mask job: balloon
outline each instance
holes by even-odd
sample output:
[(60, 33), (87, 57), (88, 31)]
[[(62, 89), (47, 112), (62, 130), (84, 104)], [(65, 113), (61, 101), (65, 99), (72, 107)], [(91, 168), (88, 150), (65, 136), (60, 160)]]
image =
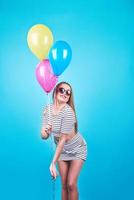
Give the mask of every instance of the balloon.
[(70, 62), (72, 57), (72, 52), (71, 48), (67, 42), (63, 41), (57, 41), (52, 47), (50, 50), (49, 55), (50, 62), (53, 70), (54, 74), (58, 76), (63, 73), (65, 69), (66, 69)]
[(44, 91), (48, 93), (53, 89), (56, 84), (58, 80), (58, 77), (54, 75), (52, 69), (50, 65), (50, 63), (48, 59), (46, 59), (42, 61), (37, 65), (36, 70), (36, 78), (39, 83), (44, 90)]
[(44, 25), (40, 24), (36, 24), (38, 25), (35, 25), (30, 29), (28, 33), (27, 38), (28, 45), (31, 51), (41, 60), (43, 60), (48, 54), (51, 47), (53, 43), (53, 37), (52, 33), (48, 27)]

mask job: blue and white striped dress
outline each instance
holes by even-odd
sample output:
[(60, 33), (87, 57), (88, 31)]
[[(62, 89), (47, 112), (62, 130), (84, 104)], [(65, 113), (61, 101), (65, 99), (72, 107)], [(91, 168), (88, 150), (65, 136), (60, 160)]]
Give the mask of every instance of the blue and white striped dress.
[[(58, 138), (63, 134), (70, 134), (73, 129), (75, 130), (75, 123), (76, 121), (75, 114), (72, 108), (69, 104), (66, 103), (64, 107), (62, 108), (58, 114), (54, 114), (52, 111), (52, 108), (53, 104), (50, 104), (45, 107), (43, 111), (42, 123), (42, 127), (46, 126), (48, 123), (52, 125), (52, 133), (50, 133), (54, 135), (54, 141), (57, 146), (59, 140)], [(75, 136), (64, 144), (64, 146), (59, 158), (59, 160), (69, 160), (82, 159), (85, 161), (87, 157), (87, 144), (85, 140), (82, 135), (78, 132), (77, 132)]]

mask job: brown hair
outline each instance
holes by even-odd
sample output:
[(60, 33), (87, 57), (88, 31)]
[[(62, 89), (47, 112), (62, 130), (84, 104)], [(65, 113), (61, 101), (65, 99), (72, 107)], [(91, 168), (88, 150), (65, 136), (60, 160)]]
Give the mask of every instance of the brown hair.
[(73, 93), (72, 88), (70, 84), (64, 81), (63, 81), (59, 83), (55, 86), (55, 87), (53, 91), (52, 98), (53, 96), (53, 103), (54, 101), (55, 94), (57, 94), (58, 89), (61, 85), (62, 84), (67, 84), (71, 89), (71, 94), (67, 103), (68, 104), (70, 105), (73, 110), (75, 114), (76, 121), (75, 126), (75, 131), (77, 134), (78, 128), (78, 126), (76, 113), (74, 103)]

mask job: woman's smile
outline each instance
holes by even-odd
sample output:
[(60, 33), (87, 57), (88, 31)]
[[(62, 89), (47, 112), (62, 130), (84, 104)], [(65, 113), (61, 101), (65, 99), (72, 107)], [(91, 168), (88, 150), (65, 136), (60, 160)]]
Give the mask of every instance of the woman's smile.
[(60, 95), (60, 97), (64, 98), (62, 99), (66, 99), (68, 98), (64, 95)]

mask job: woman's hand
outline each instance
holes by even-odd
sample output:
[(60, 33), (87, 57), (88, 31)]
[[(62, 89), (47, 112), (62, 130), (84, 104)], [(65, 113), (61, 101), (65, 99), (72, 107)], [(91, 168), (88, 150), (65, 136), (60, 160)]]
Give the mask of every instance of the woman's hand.
[(49, 124), (44, 127), (42, 127), (41, 131), (41, 135), (42, 139), (47, 139), (51, 133), (52, 127), (53, 126)]
[(52, 127), (53, 126), (49, 124), (45, 126), (46, 133), (47, 132), (50, 136), (52, 128)]
[(51, 177), (52, 175), (53, 179), (57, 179), (56, 178), (59, 174), (56, 168), (56, 165), (52, 162), (50, 165), (49, 170), (50, 168)]

